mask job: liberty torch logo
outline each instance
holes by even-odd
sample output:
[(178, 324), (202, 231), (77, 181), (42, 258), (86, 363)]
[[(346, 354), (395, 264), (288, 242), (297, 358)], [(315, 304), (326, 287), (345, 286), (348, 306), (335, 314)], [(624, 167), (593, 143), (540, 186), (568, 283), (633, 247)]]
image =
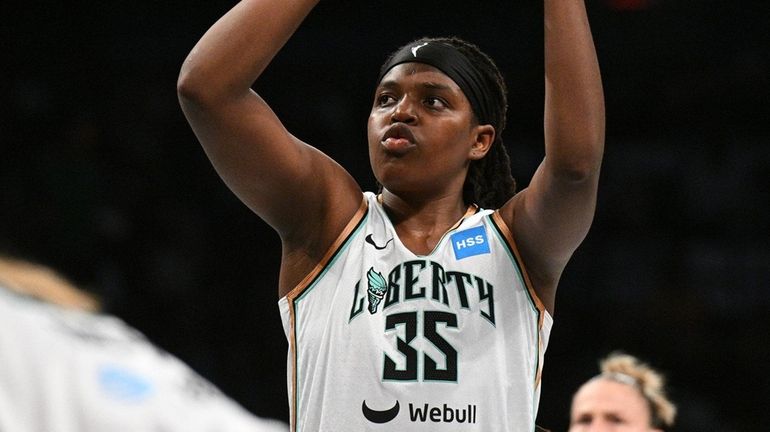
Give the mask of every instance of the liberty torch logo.
[(385, 279), (381, 273), (375, 271), (372, 266), (367, 272), (368, 284), (368, 289), (367, 289), (369, 305), (368, 309), (371, 314), (376, 314), (378, 307), (385, 295), (387, 284)]

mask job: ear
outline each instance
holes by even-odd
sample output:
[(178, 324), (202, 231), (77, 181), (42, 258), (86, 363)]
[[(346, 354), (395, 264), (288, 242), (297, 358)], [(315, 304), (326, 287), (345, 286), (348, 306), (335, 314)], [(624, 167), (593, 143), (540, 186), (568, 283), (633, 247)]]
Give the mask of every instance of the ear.
[(473, 128), (474, 140), (469, 153), (469, 159), (474, 160), (482, 159), (486, 155), (495, 139), (496, 135), (496, 131), (492, 125), (487, 124), (485, 125), (478, 125)]

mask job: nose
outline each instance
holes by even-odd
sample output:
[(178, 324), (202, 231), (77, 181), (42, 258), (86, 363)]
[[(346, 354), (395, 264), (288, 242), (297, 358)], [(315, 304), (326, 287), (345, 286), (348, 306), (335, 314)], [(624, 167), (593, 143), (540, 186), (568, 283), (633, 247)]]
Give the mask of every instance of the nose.
[(405, 123), (409, 124), (414, 123), (417, 119), (413, 104), (409, 97), (405, 95), (399, 102), (395, 105), (391, 115), (391, 123)]

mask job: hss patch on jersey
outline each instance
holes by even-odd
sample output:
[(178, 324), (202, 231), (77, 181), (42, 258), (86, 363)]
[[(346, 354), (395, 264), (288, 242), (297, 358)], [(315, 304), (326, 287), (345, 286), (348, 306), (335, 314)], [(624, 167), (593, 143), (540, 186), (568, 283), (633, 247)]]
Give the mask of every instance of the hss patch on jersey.
[(479, 226), (472, 228), (452, 234), (450, 238), (456, 259), (459, 260), (473, 256), (490, 253), (490, 249), (487, 239), (487, 235), (484, 226)]

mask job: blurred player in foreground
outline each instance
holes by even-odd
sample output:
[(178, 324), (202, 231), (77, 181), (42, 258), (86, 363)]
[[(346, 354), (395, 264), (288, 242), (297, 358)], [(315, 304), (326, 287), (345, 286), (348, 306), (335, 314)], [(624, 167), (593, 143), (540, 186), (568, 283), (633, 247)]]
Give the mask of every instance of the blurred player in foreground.
[(140, 333), (116, 317), (99, 313), (99, 302), (92, 296), (80, 290), (47, 267), (20, 260), (0, 256), (0, 431), (25, 432), (53, 431), (60, 432), (124, 432), (161, 431), (209, 432), (224, 431), (279, 432), (288, 430), (288, 426), (280, 422), (256, 417), (230, 399), (178, 359), (156, 347)]

